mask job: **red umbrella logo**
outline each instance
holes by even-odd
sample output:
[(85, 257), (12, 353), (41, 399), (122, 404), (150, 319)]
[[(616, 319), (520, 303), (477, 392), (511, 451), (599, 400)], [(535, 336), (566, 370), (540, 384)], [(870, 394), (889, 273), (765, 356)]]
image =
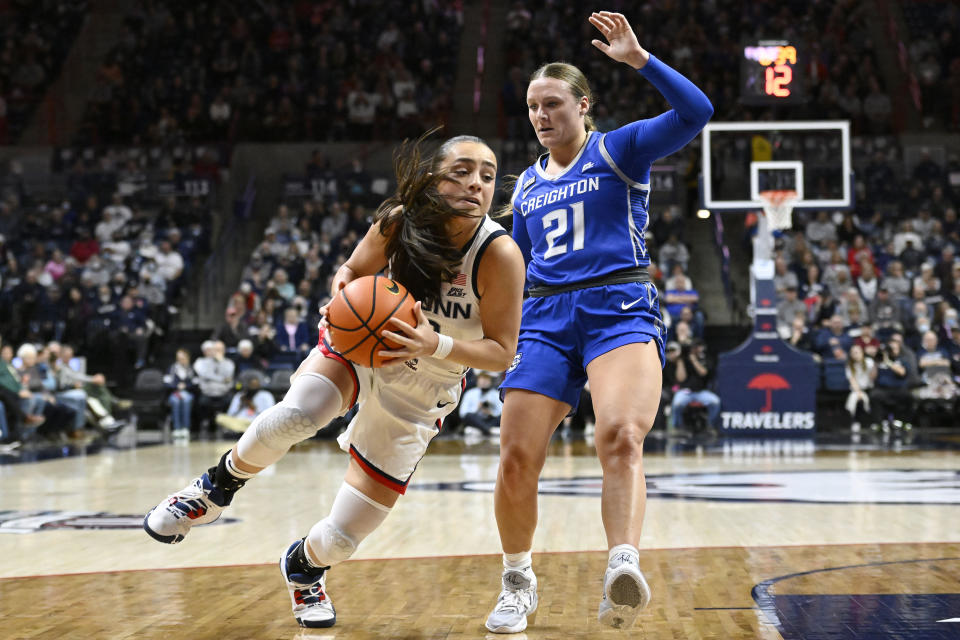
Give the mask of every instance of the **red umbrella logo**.
[(749, 389), (762, 390), (766, 392), (766, 400), (765, 405), (759, 410), (762, 412), (769, 412), (772, 407), (772, 391), (790, 389), (790, 384), (783, 378), (777, 374), (769, 373), (763, 373), (751, 379), (748, 383), (747, 388)]

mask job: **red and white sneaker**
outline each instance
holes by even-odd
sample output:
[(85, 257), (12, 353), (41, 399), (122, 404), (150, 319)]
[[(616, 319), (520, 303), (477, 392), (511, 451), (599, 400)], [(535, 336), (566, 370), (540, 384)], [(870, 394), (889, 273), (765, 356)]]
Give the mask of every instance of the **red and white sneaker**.
[(146, 515), (143, 522), (143, 528), (152, 537), (161, 542), (172, 544), (180, 542), (194, 525), (208, 524), (217, 520), (229, 503), (225, 498), (221, 490), (213, 485), (208, 474), (204, 474), (180, 491), (169, 496)]
[(334, 607), (325, 590), (326, 569), (320, 569), (315, 573), (289, 573), (288, 561), (298, 547), (304, 541), (298, 540), (291, 544), (287, 551), (280, 560), (280, 568), (288, 588), (292, 603), (294, 616), (300, 626), (308, 628), (324, 628), (333, 626), (336, 621), (336, 615)]

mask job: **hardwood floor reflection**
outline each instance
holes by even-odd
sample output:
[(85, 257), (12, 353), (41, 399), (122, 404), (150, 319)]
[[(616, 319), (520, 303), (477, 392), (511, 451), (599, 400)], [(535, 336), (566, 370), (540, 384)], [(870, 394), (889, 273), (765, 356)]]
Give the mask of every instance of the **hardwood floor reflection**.
[[(498, 591), (500, 560), (497, 555), (350, 561), (332, 570), (327, 587), (338, 611), (338, 624), (331, 629), (299, 630), (292, 616), (288, 597), (276, 565), (231, 566), (0, 579), (0, 610), (3, 614), (4, 638), (150, 638), (187, 637), (197, 639), (263, 638), (270, 639), (305, 637), (360, 640), (387, 638), (483, 638), (488, 635), (482, 625)], [(784, 612), (756, 600), (751, 590), (760, 583), (800, 572), (804, 575), (776, 581), (770, 599), (790, 597), (902, 594), (960, 594), (960, 544), (924, 544), (741, 548), (672, 549), (645, 551), (641, 562), (654, 594), (652, 603), (630, 633), (618, 635), (595, 621), (605, 558), (604, 552), (536, 554), (534, 563), (540, 585), (540, 608), (525, 635), (529, 638), (589, 638), (600, 637), (663, 638), (782, 638), (773, 621)], [(814, 622), (822, 629), (850, 621)]]

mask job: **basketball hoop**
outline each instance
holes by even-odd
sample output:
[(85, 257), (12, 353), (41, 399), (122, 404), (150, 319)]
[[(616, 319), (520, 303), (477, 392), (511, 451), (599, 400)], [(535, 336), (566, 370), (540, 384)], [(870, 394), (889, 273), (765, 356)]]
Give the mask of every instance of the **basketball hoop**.
[(792, 228), (792, 214), (793, 206), (798, 199), (798, 193), (793, 190), (770, 190), (758, 192), (762, 202), (762, 206), (767, 219), (768, 228), (773, 232)]

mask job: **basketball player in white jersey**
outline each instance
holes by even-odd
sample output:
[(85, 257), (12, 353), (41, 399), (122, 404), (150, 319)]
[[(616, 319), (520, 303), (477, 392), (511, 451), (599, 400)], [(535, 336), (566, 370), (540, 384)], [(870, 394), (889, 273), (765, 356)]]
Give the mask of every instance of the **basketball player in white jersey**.
[(326, 339), (322, 325), (320, 343), (299, 367), (282, 402), (257, 417), (232, 450), (189, 486), (163, 500), (144, 520), (145, 531), (160, 542), (177, 543), (193, 525), (214, 522), (245, 482), (282, 457), (292, 447), (359, 402), (359, 411), (338, 442), (352, 457), (329, 514), (312, 527), (306, 537), (292, 543), (279, 563), (291, 596), (295, 618), (304, 627), (330, 627), (336, 622), (335, 609), (325, 591), (326, 570), (352, 556), (358, 544), (387, 517), (445, 417), (457, 407), (467, 368), (503, 371), (515, 356), (520, 320), (524, 278), (524, 259), (512, 238), (487, 215), (493, 200), (497, 169), (495, 153), (480, 139), (461, 135), (445, 142), (429, 162), (422, 162), (418, 142), (396, 157), (398, 192), (379, 207), (373, 225), (332, 281), (333, 293), (358, 277), (375, 274), (386, 268), (418, 300), (416, 328), (394, 318), (389, 336), (400, 348), (380, 353), (392, 360), (380, 370), (357, 366), (344, 359)]

